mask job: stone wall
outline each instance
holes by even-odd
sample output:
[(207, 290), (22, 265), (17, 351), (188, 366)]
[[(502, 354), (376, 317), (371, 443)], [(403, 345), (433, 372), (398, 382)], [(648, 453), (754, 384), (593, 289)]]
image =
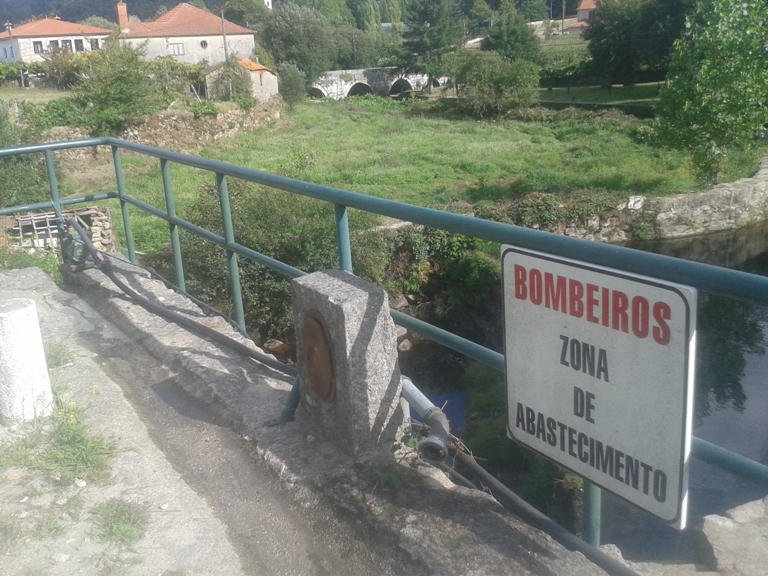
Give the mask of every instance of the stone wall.
[(759, 169), (753, 177), (741, 179), (731, 183), (720, 184), (707, 191), (652, 199), (641, 196), (632, 196), (612, 214), (605, 218), (595, 217), (584, 223), (570, 223), (555, 230), (565, 235), (605, 242), (620, 242), (632, 239), (640, 232), (649, 237), (673, 238), (733, 229), (768, 220), (768, 156), (763, 159)]
[[(192, 112), (185, 110), (168, 110), (149, 116), (142, 117), (117, 137), (122, 139), (147, 145), (177, 151), (195, 150), (213, 142), (238, 135), (279, 120), (283, 102), (278, 98), (274, 98), (269, 102), (246, 111), (236, 107), (218, 112), (217, 116), (194, 117)], [(86, 128), (60, 127), (52, 130), (45, 136), (48, 141), (54, 141), (84, 139), (90, 136)], [(91, 148), (82, 148), (56, 152), (71, 158), (80, 158), (93, 153)]]

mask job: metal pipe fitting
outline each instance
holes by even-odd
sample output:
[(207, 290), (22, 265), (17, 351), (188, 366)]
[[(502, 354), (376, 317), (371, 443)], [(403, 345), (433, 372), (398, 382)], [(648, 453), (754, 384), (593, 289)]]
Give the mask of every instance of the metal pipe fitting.
[(440, 463), (444, 462), (448, 454), (449, 421), (441, 409), (434, 405), (412, 382), (409, 378), (402, 376), (401, 381), (402, 389), (401, 393), (411, 407), (421, 418), (425, 425), (429, 426), (430, 432), (428, 436), (420, 442), (418, 449), (419, 455), (426, 461), (432, 463)]

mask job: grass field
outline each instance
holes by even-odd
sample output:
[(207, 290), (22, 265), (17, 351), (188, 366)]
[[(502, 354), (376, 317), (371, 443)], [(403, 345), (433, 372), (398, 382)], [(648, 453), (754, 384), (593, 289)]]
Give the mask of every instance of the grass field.
[(39, 88), (29, 89), (23, 89), (16, 85), (7, 83), (5, 84), (0, 84), (0, 99), (10, 101), (14, 100), (23, 101), (25, 100), (33, 103), (42, 104), (55, 99), (70, 95), (71, 92), (52, 89)]
[(632, 103), (641, 104), (653, 104), (657, 99), (660, 84), (655, 83), (626, 86), (616, 85), (609, 90), (595, 86), (563, 88), (554, 88), (550, 91), (546, 89), (540, 89), (540, 100), (563, 102), (568, 101), (601, 103), (608, 104)]
[[(593, 113), (568, 110), (560, 112), (536, 111), (537, 118), (524, 122), (449, 118), (435, 110), (435, 104), (394, 102), (386, 99), (369, 98), (340, 101), (305, 102), (274, 124), (245, 135), (222, 141), (203, 149), (200, 154), (208, 158), (356, 192), (441, 209), (471, 213), (477, 204), (503, 204), (532, 192), (554, 193), (564, 200), (596, 198), (613, 205), (629, 195), (661, 196), (696, 189), (697, 183), (686, 154), (648, 145), (648, 123), (616, 112)], [(125, 154), (123, 162), (128, 193), (159, 207), (164, 207), (159, 161)], [(205, 190), (214, 190), (214, 175), (174, 164), (171, 170), (177, 212), (184, 218), (186, 208)], [(137, 214), (132, 220), (139, 250), (152, 251), (168, 241), (167, 224), (152, 217)], [(755, 172), (758, 152), (734, 157), (726, 172), (725, 180), (732, 180)], [(63, 192), (70, 193), (89, 191), (65, 177), (60, 179)], [(113, 187), (112, 177), (106, 169), (104, 182), (93, 188)]]

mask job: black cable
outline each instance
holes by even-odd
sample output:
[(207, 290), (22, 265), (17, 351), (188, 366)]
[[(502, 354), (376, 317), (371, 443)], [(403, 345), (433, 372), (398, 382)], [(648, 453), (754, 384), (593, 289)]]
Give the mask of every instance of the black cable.
[(81, 227), (74, 218), (67, 223), (77, 231), (90, 254), (96, 267), (109, 278), (119, 288), (135, 302), (147, 310), (223, 344), (227, 345), (234, 350), (289, 376), (296, 377), (298, 373), (295, 368), (285, 365), (273, 358), (257, 351), (209, 327), (199, 323), (152, 301), (137, 293), (118, 278), (108, 258), (96, 249)]
[(491, 474), (480, 466), (471, 456), (459, 450), (452, 442), (449, 448), (457, 462), (470, 471), (473, 475), (490, 489), (494, 497), (503, 505), (522, 518), (526, 522), (548, 534), (566, 548), (572, 551), (580, 552), (591, 561), (612, 576), (639, 576), (632, 569), (579, 538), (533, 507), (499, 481)]

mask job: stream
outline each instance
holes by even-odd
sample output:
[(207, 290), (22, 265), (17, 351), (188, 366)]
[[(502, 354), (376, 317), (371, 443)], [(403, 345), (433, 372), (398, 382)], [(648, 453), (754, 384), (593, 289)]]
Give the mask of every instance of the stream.
[[(768, 466), (768, 358), (765, 353), (768, 340), (768, 307), (760, 307), (699, 293), (694, 435)], [(678, 531), (604, 492), (602, 543), (615, 543), (627, 559), (639, 561), (693, 561), (695, 551), (695, 530)], [(714, 233), (703, 236), (634, 245), (632, 247), (663, 254), (768, 276), (768, 222), (736, 231)], [(707, 514), (722, 514), (728, 509), (766, 496), (766, 491), (701, 462), (692, 459), (689, 482), (689, 526), (695, 529)]]

